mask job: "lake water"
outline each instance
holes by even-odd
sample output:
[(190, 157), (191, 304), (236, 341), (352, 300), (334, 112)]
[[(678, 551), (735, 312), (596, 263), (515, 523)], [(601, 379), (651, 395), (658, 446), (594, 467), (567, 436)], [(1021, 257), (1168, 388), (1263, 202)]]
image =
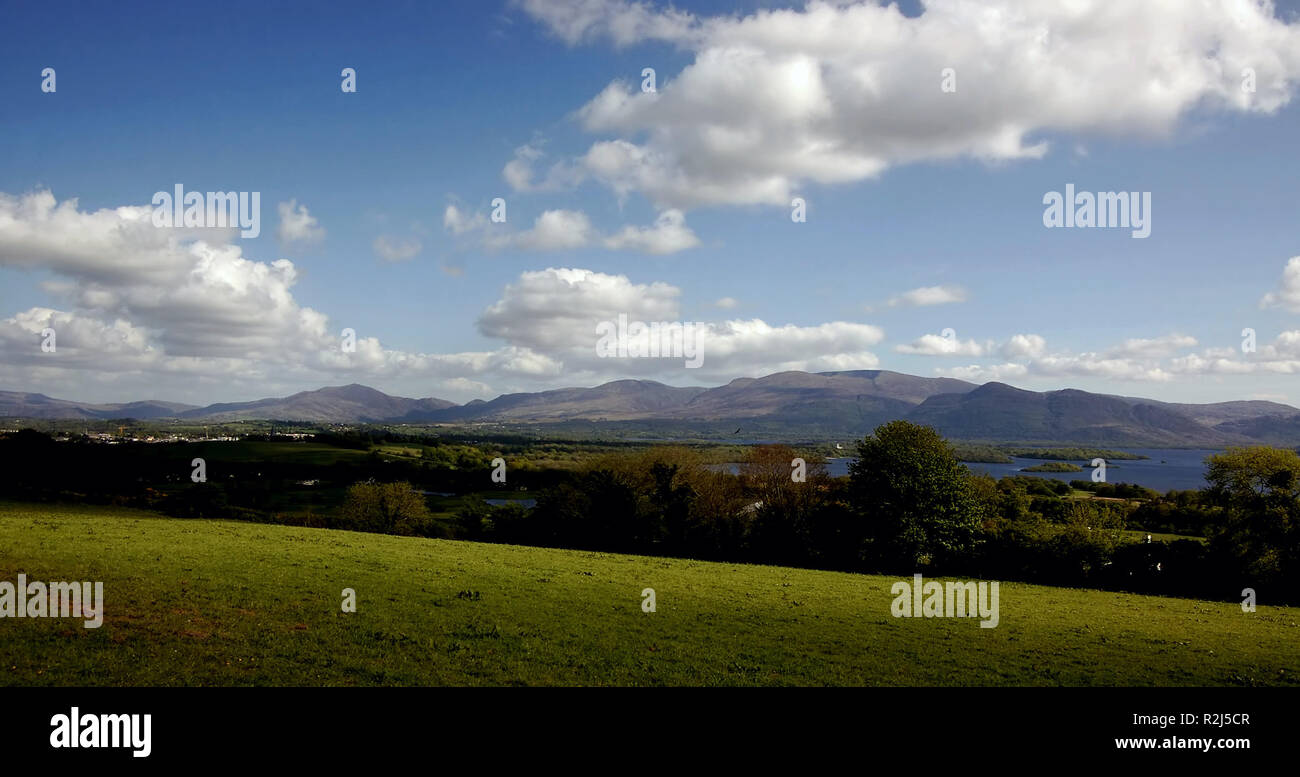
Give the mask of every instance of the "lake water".
[[(1106, 481), (1112, 483), (1130, 483), (1153, 489), (1161, 493), (1171, 490), (1191, 490), (1206, 487), (1204, 458), (1221, 451), (1213, 450), (1153, 449), (1125, 448), (1125, 452), (1149, 456), (1141, 460), (1117, 460), (1107, 462)], [(1018, 458), (1011, 464), (966, 462), (971, 471), (987, 473), (995, 478), (1018, 475), (1052, 478), (1067, 482), (1071, 480), (1090, 480), (1092, 473), (1089, 461), (1076, 461), (1070, 462), (1085, 468), (1083, 472), (1021, 472), (1025, 468), (1048, 462), (1044, 459)], [(827, 459), (828, 472), (833, 476), (843, 476), (848, 474), (849, 457)]]

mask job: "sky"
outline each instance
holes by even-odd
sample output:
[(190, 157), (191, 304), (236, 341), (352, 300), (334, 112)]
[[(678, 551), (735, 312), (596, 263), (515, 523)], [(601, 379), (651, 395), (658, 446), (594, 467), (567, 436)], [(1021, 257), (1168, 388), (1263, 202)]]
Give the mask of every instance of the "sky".
[[(357, 382), (397, 395), (460, 401), (627, 378), (706, 386), (788, 370), (884, 369), (1046, 390), (1071, 388), (1181, 402), (1269, 399), (1300, 406), (1300, 10), (1296, 3), (1060, 0), (938, 0), (926, 3), (629, 2), (625, 0), (453, 0), (449, 2), (168, 4), (9, 2), (0, 52), (0, 388), (86, 401), (241, 401)], [(182, 191), (258, 193), (258, 230), (159, 224), (155, 194)], [(619, 320), (680, 323), (700, 357), (643, 357), (602, 349), (598, 332)], [(1146, 226), (1066, 226), (1047, 211), (1068, 186), (1077, 193), (1127, 192)]]

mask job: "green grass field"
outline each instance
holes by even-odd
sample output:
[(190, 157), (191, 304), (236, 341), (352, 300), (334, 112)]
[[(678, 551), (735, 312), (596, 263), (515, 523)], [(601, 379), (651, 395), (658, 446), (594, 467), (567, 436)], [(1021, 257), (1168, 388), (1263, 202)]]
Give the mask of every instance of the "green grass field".
[[(889, 615), (894, 578), (398, 537), (234, 522), (166, 519), (122, 509), (1, 504), (0, 509), (0, 580), (104, 581), (106, 613), (102, 628), (86, 630), (79, 619), (0, 619), (0, 685), (1300, 685), (1300, 609), (1262, 606), (1245, 614), (1239, 605), (1002, 583), (999, 627), (981, 630), (976, 619), (904, 619)], [(357, 613), (341, 612), (343, 588), (357, 590)], [(642, 612), (641, 591), (656, 589), (657, 613)]]

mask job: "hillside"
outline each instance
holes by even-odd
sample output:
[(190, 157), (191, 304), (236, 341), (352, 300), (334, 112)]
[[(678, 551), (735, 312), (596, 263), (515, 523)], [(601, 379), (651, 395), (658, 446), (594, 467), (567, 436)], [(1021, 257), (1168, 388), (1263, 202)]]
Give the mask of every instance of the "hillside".
[(706, 390), (702, 388), (677, 388), (653, 381), (639, 380), (624, 380), (607, 383), (593, 388), (568, 388), (542, 392), (506, 394), (487, 402), (479, 401), (429, 414), (425, 419), (447, 422), (485, 419), (542, 421), (579, 419), (600, 420), (623, 420), (654, 417), (681, 407)]
[(723, 386), (702, 392), (671, 415), (676, 418), (708, 420), (723, 419), (778, 418), (792, 423), (826, 421), (873, 426), (904, 415), (915, 405), (932, 396), (949, 392), (964, 392), (975, 388), (974, 384), (948, 379), (923, 378), (885, 371), (859, 371), (836, 373), (782, 372), (760, 378), (741, 378)]
[(1242, 436), (1223, 432), (1159, 403), (1145, 403), (1075, 390), (1031, 392), (993, 381), (962, 395), (946, 394), (928, 399), (907, 414), (908, 420), (933, 426), (946, 436), (957, 439), (980, 439), (1006, 441), (1042, 441), (1063, 440), (1093, 444), (1168, 446), (1203, 445), (1218, 446), (1242, 441)]
[[(105, 583), (106, 616), (102, 628), (88, 630), (65, 619), (14, 619), (0, 628), (1, 685), (1284, 685), (1300, 684), (1299, 609), (1264, 606), (1245, 615), (1238, 605), (1003, 583), (999, 627), (981, 630), (976, 619), (903, 619), (890, 616), (892, 578), (802, 570), (469, 543), (231, 522), (164, 519), (126, 510), (0, 504), (0, 579), (97, 580)], [(656, 589), (657, 613), (641, 612), (641, 593), (647, 587)], [(357, 612), (340, 612), (343, 588), (356, 589)]]
[(181, 403), (147, 400), (116, 404), (91, 404), (51, 398), (42, 394), (7, 391), (0, 391), (0, 416), (36, 419), (72, 419), (101, 420), (119, 418), (133, 418), (142, 420), (176, 417), (187, 411), (199, 409), (195, 406)]
[(435, 398), (413, 399), (390, 396), (372, 388), (355, 384), (325, 388), (313, 391), (301, 392), (285, 398), (270, 398), (246, 403), (222, 403), (183, 412), (179, 418), (224, 421), (261, 419), (342, 423), (398, 420), (454, 406), (452, 402)]

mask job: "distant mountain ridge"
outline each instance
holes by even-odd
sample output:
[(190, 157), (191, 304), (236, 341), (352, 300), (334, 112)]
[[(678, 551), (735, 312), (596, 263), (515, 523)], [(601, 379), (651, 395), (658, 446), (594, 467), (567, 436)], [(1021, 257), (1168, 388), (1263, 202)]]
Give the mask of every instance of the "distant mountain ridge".
[(263, 420), (302, 421), (328, 423), (371, 423), (399, 421), (452, 407), (457, 403), (435, 398), (413, 399), (391, 396), (372, 388), (356, 384), (302, 392), (283, 398), (271, 398), (241, 403), (222, 403), (185, 411), (177, 417), (183, 420), (198, 419), (214, 421)]
[(0, 417), (9, 417), (39, 419), (71, 419), (78, 418), (103, 420), (117, 418), (132, 418), (142, 420), (177, 417), (183, 412), (199, 409), (195, 405), (149, 400), (115, 404), (89, 404), (51, 398), (42, 394), (32, 393), (0, 391)]
[(674, 387), (650, 380), (619, 380), (588, 388), (579, 387), (502, 395), (489, 401), (475, 400), (462, 405), (432, 397), (417, 399), (397, 397), (357, 384), (300, 392), (291, 396), (201, 407), (153, 400), (120, 404), (87, 404), (21, 392), (0, 392), (0, 416), (39, 419), (173, 419), (198, 421), (273, 420), (331, 423), (596, 423), (639, 422), (676, 425), (737, 423), (767, 429), (814, 430), (823, 435), (861, 436), (888, 420), (903, 419), (930, 425), (952, 439), (1010, 442), (1048, 442), (1155, 447), (1216, 447), (1235, 444), (1300, 444), (1300, 408), (1259, 400), (1200, 404), (1180, 404), (1067, 389), (1043, 392), (1028, 391), (997, 382), (979, 385), (955, 379), (921, 377), (883, 370), (812, 373), (788, 371), (757, 378), (739, 378), (719, 387)]

